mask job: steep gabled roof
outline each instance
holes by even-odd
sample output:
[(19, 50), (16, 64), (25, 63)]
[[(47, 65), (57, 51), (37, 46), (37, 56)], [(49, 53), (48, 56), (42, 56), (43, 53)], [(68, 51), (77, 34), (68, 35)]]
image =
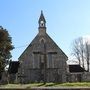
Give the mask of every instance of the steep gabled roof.
[[(46, 48), (46, 52), (47, 50), (47, 48), (52, 49), (53, 51), (53, 49), (57, 50), (60, 54), (63, 54), (64, 57), (67, 58), (69, 58), (67, 56), (58, 46), (51, 38), (46, 32), (46, 21), (44, 17), (42, 10), (41, 13), (39, 20), (39, 29), (38, 27), (39, 31), (39, 32), (29, 45), (21, 55), (19, 58), (20, 58), (24, 55), (27, 50), (28, 50), (30, 51), (28, 52), (32, 52), (29, 50), (31, 50), (34, 49), (35, 51), (35, 47), (37, 50), (36, 46), (37, 47), (40, 49), (41, 49), (39, 45), (40, 45), (40, 40), (43, 39), (45, 40)], [(42, 21), (44, 21), (42, 26), (41, 20)], [(32, 49), (31, 49), (31, 48), (32, 48)], [(61, 56), (62, 56), (62, 55), (61, 55)]]
[(67, 56), (58, 46), (51, 38), (47, 33), (43, 36), (38, 34), (36, 36), (29, 45), (21, 55), (20, 57), (18, 58), (22, 57), (23, 54), (24, 56), (25, 51), (29, 50), (28, 49), (33, 47), (35, 45), (33, 44), (38, 44), (41, 38), (44, 38), (46, 41), (46, 45), (49, 45), (51, 42), (51, 46), (52, 44), (55, 48), (56, 46), (60, 53), (62, 53), (67, 59), (68, 57)]

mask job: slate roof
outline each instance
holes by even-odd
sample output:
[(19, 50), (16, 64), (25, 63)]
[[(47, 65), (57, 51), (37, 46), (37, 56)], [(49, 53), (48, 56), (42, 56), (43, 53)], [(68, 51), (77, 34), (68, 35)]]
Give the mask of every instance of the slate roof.
[(76, 72), (82, 72), (87, 71), (79, 65), (69, 65), (69, 72), (73, 73)]

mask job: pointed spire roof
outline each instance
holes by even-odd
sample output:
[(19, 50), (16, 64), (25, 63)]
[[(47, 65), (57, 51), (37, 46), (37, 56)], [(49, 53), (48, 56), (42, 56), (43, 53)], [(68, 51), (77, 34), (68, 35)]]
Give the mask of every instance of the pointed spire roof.
[(44, 21), (46, 24), (46, 21), (43, 14), (43, 11), (41, 9), (41, 14), (38, 22), (40, 23), (40, 21)]

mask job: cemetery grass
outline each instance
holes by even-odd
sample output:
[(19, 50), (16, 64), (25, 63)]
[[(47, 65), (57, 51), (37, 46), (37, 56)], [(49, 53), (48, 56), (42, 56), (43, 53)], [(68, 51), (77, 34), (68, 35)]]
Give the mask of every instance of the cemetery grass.
[(45, 83), (47, 84), (41, 83), (37, 83), (23, 84), (10, 84), (0, 85), (0, 88), (26, 88), (39, 87), (90, 87), (90, 82), (80, 82), (82, 83), (78, 82), (74, 82), (76, 83)]

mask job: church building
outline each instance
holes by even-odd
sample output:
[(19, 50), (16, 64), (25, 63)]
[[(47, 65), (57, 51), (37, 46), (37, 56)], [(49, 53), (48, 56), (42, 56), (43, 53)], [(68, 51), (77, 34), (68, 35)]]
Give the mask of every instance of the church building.
[(39, 28), (38, 26), (38, 34), (36, 36), (25, 50), (21, 55), (19, 58), (20, 65), (18, 70), (17, 77), (18, 81), (22, 83), (41, 82), (66, 82), (66, 78), (67, 66), (66, 62), (68, 59), (67, 55), (61, 50), (58, 46), (47, 33), (46, 30), (47, 30), (46, 25), (46, 21), (44, 17), (42, 10), (41, 13), (39, 20), (38, 21)]

